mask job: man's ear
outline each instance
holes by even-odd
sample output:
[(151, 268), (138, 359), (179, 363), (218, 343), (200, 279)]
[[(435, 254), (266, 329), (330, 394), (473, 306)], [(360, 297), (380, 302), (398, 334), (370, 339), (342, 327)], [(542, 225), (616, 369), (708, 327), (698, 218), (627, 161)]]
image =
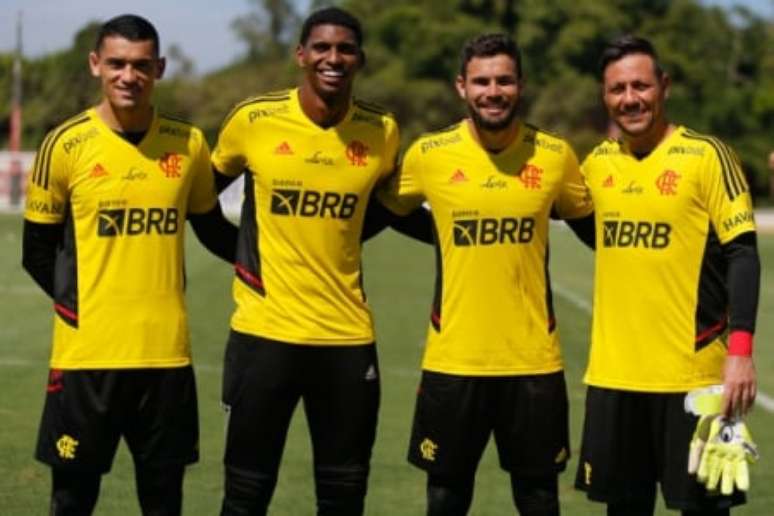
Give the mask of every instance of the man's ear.
[(163, 76), (166, 68), (166, 58), (164, 57), (159, 57), (157, 60), (155, 78), (160, 80)]
[(88, 56), (89, 67), (92, 77), (100, 77), (99, 64), (99, 54), (95, 51), (91, 51)]
[(459, 96), (464, 100), (466, 99), (465, 79), (462, 75), (458, 75), (455, 81), (455, 86)]

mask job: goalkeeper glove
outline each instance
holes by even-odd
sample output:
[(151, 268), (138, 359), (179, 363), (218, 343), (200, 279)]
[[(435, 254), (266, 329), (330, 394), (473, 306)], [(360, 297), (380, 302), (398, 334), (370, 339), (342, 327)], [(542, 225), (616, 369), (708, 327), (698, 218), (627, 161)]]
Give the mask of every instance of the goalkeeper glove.
[[(757, 461), (759, 455), (750, 433), (743, 421), (737, 419), (729, 420), (719, 416), (705, 416), (700, 419), (691, 444), (691, 454), (689, 460), (689, 473), (696, 473), (698, 481), (704, 484), (709, 491), (714, 491), (720, 488), (720, 492), (724, 495), (730, 495), (735, 488), (746, 492), (749, 488), (749, 472), (748, 465)], [(695, 458), (695, 443), (704, 441), (698, 463), (698, 468)]]
[(689, 445), (688, 472), (694, 475), (698, 470), (704, 448), (707, 442), (712, 421), (721, 411), (723, 399), (723, 385), (713, 385), (708, 387), (692, 390), (686, 396), (684, 402), (684, 408), (686, 412), (700, 417)]
[(696, 389), (689, 392), (686, 396), (684, 402), (684, 407), (686, 412), (699, 416), (708, 416), (720, 414), (723, 404), (723, 394), (724, 390), (723, 385), (713, 385), (708, 387)]
[(689, 444), (688, 473), (693, 475), (697, 473), (705, 447), (707, 443), (709, 436), (710, 427), (716, 416), (712, 415), (706, 415), (700, 417), (693, 435), (692, 439)]

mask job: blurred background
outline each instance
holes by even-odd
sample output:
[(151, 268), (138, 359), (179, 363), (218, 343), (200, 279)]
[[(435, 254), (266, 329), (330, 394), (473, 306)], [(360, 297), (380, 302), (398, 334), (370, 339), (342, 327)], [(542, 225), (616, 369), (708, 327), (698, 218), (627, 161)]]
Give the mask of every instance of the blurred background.
[[(528, 121), (569, 138), (581, 157), (607, 132), (607, 120), (599, 99), (597, 60), (605, 41), (628, 31), (652, 38), (674, 83), (669, 104), (671, 119), (726, 140), (741, 156), (757, 198), (763, 202), (771, 195), (769, 157), (774, 148), (774, 0), (605, 0), (590, 2), (568, 0), (347, 0), (338, 3), (361, 17), (365, 27), (368, 64), (356, 86), (357, 95), (394, 111), (401, 126), (404, 144), (419, 133), (444, 127), (463, 114), (451, 83), (457, 71), (459, 50), (466, 39), (483, 31), (503, 31), (513, 34), (523, 49), (526, 89), (521, 109)], [(166, 112), (189, 120), (203, 128), (212, 144), (224, 115), (235, 103), (251, 95), (294, 85), (298, 71), (291, 57), (301, 21), (312, 9), (332, 3), (311, 0), (227, 0), (215, 4), (202, 0), (134, 0), (131, 10), (150, 19), (158, 28), (169, 65), (167, 77), (157, 85), (157, 102)], [(98, 99), (98, 84), (90, 76), (85, 62), (100, 22), (127, 9), (96, 0), (47, 1), (41, 0), (3, 0), (0, 30), (0, 150), (18, 143), (19, 150), (34, 151), (47, 131)], [(9, 196), (9, 162), (0, 160), (0, 191)], [(12, 131), (14, 98), (21, 98), (21, 123), (18, 138)], [(17, 82), (22, 93), (14, 95), (14, 68), (19, 38), (22, 44)]]

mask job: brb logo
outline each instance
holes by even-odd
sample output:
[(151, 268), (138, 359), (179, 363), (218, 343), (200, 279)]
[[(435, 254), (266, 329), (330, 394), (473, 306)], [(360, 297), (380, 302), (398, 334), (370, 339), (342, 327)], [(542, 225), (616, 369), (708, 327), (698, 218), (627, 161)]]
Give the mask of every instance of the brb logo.
[(671, 232), (672, 228), (668, 223), (657, 222), (617, 220), (603, 222), (604, 231), (603, 240), (604, 247), (617, 247), (621, 248), (638, 247), (656, 249), (662, 249), (667, 247), (670, 243)]
[(342, 219), (350, 219), (354, 214), (359, 197), (355, 193), (321, 192), (313, 190), (283, 189), (273, 189), (271, 200), (271, 213), (278, 215), (291, 216), (314, 217), (318, 216), (322, 218), (326, 217)]
[(99, 237), (115, 237), (125, 235), (130, 236), (154, 233), (160, 235), (168, 235), (177, 233), (179, 223), (178, 208), (121, 208), (119, 209), (103, 209), (98, 211), (98, 223), (97, 232)]
[(463, 246), (492, 245), (498, 243), (528, 243), (533, 239), (535, 222), (532, 217), (518, 218), (505, 217), (500, 219), (493, 218), (467, 219), (455, 220), (453, 228), (454, 245), (459, 247)]

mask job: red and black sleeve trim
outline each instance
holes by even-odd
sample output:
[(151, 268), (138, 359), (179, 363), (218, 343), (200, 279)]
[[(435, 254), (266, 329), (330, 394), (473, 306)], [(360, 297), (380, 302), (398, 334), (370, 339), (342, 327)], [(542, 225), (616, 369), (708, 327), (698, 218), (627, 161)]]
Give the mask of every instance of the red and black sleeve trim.
[(695, 319), (695, 351), (699, 352), (725, 332), (728, 325), (727, 309), (728, 305), (728, 294), (726, 282), (727, 270), (727, 262), (725, 258), (717, 236), (713, 229), (709, 228), (700, 271)]
[(251, 171), (247, 170), (244, 174), (244, 201), (242, 207), (236, 253), (235, 270), (236, 276), (244, 283), (261, 296), (265, 296), (266, 292), (261, 273), (261, 265), (259, 253), (259, 232), (257, 216), (257, 203), (255, 198), (254, 181)]
[(75, 328), (79, 328), (78, 303), (78, 281), (77, 250), (74, 223), (71, 209), (69, 205), (66, 214), (66, 219), (64, 223), (64, 231), (61, 249), (57, 250), (54, 274), (54, 309), (59, 318), (67, 324)]

